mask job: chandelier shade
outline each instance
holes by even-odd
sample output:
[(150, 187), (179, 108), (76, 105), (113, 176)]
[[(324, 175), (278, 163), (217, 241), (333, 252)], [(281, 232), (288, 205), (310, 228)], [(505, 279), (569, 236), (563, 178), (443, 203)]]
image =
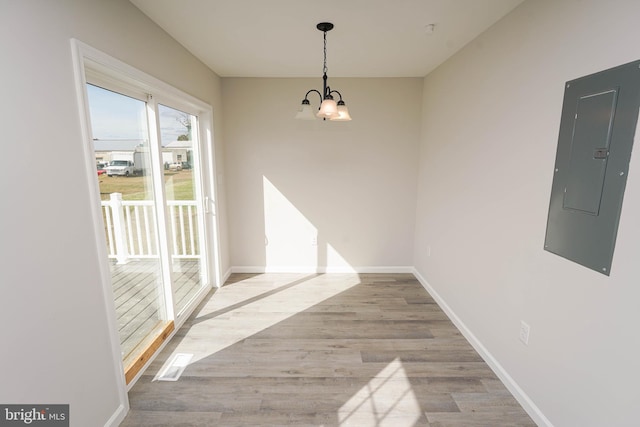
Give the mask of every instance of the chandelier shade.
[[(351, 118), (345, 103), (340, 92), (336, 90), (332, 90), (328, 85), (327, 66), (327, 32), (334, 28), (333, 23), (324, 22), (317, 24), (317, 29), (324, 33), (324, 55), (323, 78), (323, 87), (322, 94), (319, 90), (312, 89), (307, 92), (302, 102), (300, 109), (294, 118), (304, 120), (313, 120), (317, 117), (324, 120), (328, 119), (334, 121), (350, 121)], [(320, 105), (318, 110), (314, 116), (308, 96), (313, 92), (317, 93), (320, 98)], [(332, 94), (337, 94), (340, 99), (336, 102)]]
[(306, 120), (316, 120), (316, 117), (308, 100), (304, 100), (306, 101), (306, 103), (303, 101), (301, 108), (298, 112), (295, 117), (295, 119)]
[(337, 117), (330, 118), (332, 119), (330, 120), (337, 121), (350, 121), (351, 119), (347, 108), (343, 101), (339, 101), (337, 104), (337, 113), (338, 113)]
[(338, 117), (338, 113), (337, 104), (332, 98), (325, 98), (322, 102), (319, 110), (316, 115), (320, 118), (325, 118), (332, 119)]

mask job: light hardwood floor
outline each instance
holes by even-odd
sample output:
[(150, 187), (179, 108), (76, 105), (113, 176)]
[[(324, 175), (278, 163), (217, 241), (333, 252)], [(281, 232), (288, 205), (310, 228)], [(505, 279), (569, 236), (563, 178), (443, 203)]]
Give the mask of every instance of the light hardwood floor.
[[(266, 274), (256, 275), (236, 274), (200, 306), (129, 393), (131, 409), (122, 426), (518, 426), (536, 426), (533, 422), (415, 278), (408, 274), (314, 275)], [(154, 381), (155, 376), (175, 353), (194, 354), (191, 363), (177, 382)]]

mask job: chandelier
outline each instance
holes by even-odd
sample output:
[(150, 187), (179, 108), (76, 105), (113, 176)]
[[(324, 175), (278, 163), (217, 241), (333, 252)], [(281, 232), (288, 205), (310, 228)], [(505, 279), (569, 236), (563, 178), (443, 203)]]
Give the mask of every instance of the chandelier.
[[(324, 33), (324, 54), (323, 77), (323, 89), (322, 93), (314, 89), (309, 90), (306, 94), (302, 102), (301, 108), (295, 116), (296, 119), (309, 120), (315, 120), (317, 117), (334, 121), (347, 121), (351, 120), (349, 113), (340, 93), (336, 90), (331, 90), (327, 83), (328, 78), (327, 75), (327, 32), (334, 28), (334, 24), (326, 22), (317, 23), (317, 29)], [(318, 111), (314, 116), (308, 97), (311, 92), (317, 93), (320, 97), (321, 104)], [(336, 94), (340, 97), (338, 103), (334, 99), (333, 94)]]

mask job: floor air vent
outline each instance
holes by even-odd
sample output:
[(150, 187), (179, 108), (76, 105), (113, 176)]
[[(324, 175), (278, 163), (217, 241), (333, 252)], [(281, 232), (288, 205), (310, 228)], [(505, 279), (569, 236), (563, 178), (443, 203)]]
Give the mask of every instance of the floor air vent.
[(156, 377), (155, 380), (160, 381), (177, 381), (180, 377), (187, 366), (193, 357), (193, 354), (177, 353), (170, 361), (160, 372)]

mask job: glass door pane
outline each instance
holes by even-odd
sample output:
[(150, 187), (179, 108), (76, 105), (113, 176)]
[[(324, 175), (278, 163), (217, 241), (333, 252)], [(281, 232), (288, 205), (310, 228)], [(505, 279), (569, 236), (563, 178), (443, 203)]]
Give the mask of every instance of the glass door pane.
[(158, 109), (161, 134), (162, 158), (164, 165), (164, 173), (167, 219), (170, 238), (169, 242), (171, 257), (171, 274), (175, 312), (179, 315), (193, 299), (206, 282), (203, 261), (204, 251), (203, 222), (204, 206), (200, 188), (200, 171), (197, 116), (163, 105), (159, 104)]
[(87, 88), (96, 163), (96, 177), (99, 183), (103, 216), (123, 359), (125, 368), (140, 355), (168, 323), (158, 235), (156, 203), (154, 196), (151, 170), (150, 143), (145, 101), (88, 84)]

